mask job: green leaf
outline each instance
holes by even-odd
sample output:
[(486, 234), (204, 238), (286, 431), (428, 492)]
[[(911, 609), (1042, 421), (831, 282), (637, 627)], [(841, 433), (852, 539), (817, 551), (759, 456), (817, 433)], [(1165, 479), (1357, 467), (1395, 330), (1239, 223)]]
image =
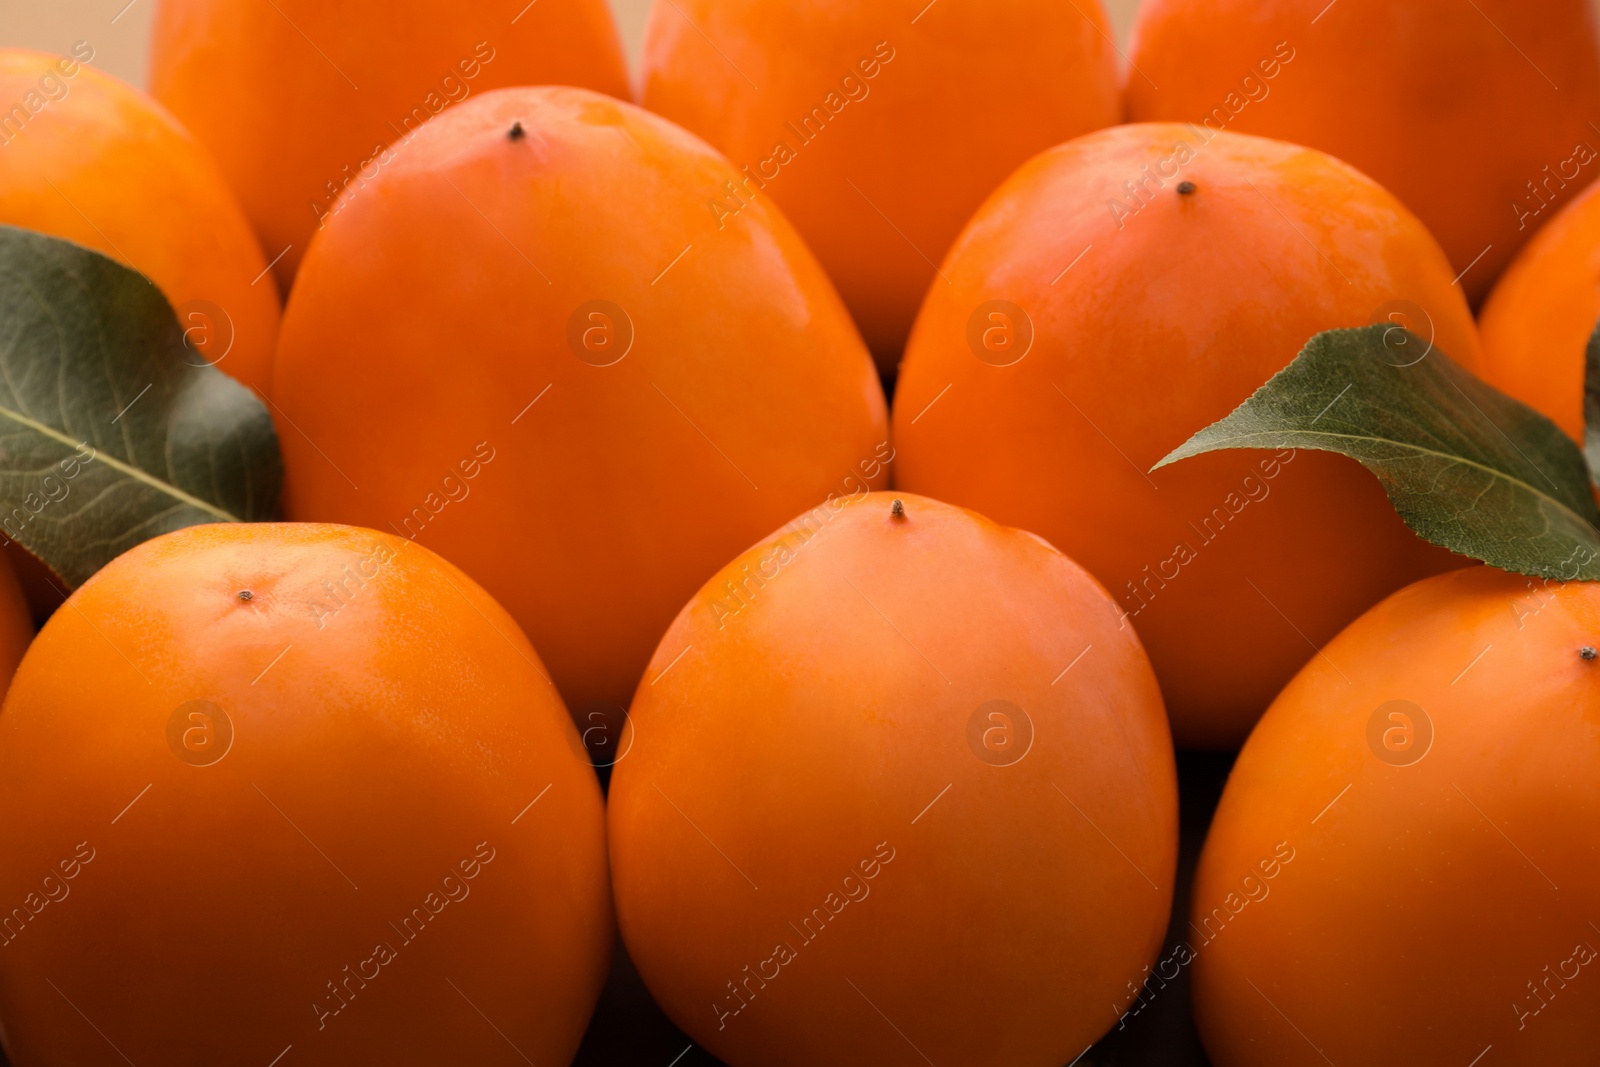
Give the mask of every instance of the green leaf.
[(269, 413), (254, 393), (209, 365), (186, 344), (175, 314), (158, 289), (141, 275), (95, 252), (69, 242), (0, 225), (0, 533), (20, 543), (74, 587), (127, 548), (166, 532), (201, 523), (272, 518), (282, 478), (281, 456)]
[(1600, 578), (1600, 520), (1582, 451), (1548, 419), (1469, 374), (1441, 352), (1398, 327), (1379, 325), (1319, 333), (1291, 362), (1230, 415), (1202, 430), (1156, 466), (1217, 450), (1303, 448), (1336, 452), (1359, 461), (1380, 480), (1399, 515), (1420, 537), (1509, 571), (1564, 580)]

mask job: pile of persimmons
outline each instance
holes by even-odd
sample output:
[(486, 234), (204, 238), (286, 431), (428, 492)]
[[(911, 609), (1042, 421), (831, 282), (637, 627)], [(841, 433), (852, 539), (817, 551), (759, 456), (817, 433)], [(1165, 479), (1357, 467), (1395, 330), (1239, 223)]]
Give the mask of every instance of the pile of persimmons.
[[(1134, 1050), (1120, 1035), (1187, 1015), (1216, 1066), (1600, 1064), (1600, 522), (1590, 466), (1600, 431), (1600, 42), (1585, 0), (1147, 0), (1124, 55), (1097, 0), (661, 0), (632, 78), (604, 0), (159, 0), (149, 96), (96, 70), (92, 40), (61, 56), (0, 50), (0, 531), (0, 1039), (13, 1065), (566, 1064), (629, 1028), (677, 1026), (681, 1064), (1046, 1066), (1192, 1062)], [(1187, 769), (1237, 750), (1219, 804), (1194, 810)]]

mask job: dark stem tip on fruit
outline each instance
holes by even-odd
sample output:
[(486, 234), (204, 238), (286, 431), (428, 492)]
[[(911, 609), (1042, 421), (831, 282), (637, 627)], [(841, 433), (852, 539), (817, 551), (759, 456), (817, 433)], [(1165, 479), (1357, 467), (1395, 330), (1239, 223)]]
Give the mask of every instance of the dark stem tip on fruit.
[(520, 121), (516, 121), (510, 130), (508, 136), (510, 140), (515, 141), (522, 139), (525, 135), (524, 127)]
[(238, 600), (247, 602), (253, 600), (253, 593), (249, 590), (243, 590), (238, 593)]
[(1187, 196), (1195, 192), (1197, 187), (1192, 181), (1185, 180), (1179, 183), (1176, 187), (1176, 191), (1181, 195)]
[(1600, 654), (1594, 647), (1585, 646), (1578, 651), (1581, 658), (1587, 661), (1591, 661), (1597, 658)]
[(904, 518), (905, 514), (905, 507), (901, 499), (896, 499), (892, 501), (891, 510), (892, 517), (899, 518)]

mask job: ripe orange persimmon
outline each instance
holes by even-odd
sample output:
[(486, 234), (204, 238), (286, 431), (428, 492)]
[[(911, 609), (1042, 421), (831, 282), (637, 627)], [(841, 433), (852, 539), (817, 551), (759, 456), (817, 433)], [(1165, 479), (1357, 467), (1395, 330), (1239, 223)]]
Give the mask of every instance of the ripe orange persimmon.
[(702, 202), (736, 172), (703, 142), (649, 112), (585, 90), (548, 87), (497, 91), (469, 101), (431, 122), (333, 219), (310, 253), (286, 314), (274, 385), (286, 468), (285, 508), (293, 518), (353, 522), (417, 539), (468, 571), (505, 604), (540, 650), (580, 724), (615, 726), (661, 634), (682, 604), (725, 560), (803, 508), (836, 493), (885, 484), (889, 458), (885, 404), (867, 352), (826, 277), (789, 225), (763, 201), (740, 229), (718, 233)]
[(1120, 121), (1122, 107), (1115, 44), (1100, 0), (1072, 4), (1019, 0), (933, 6), (922, 0), (875, 5), (844, 0), (657, 0), (648, 25), (642, 72), (642, 103), (706, 138), (741, 168), (732, 186), (710, 190), (701, 208), (721, 226), (738, 227), (744, 204), (769, 196), (795, 224), (837, 284), (884, 372), (893, 373), (917, 310), (941, 259), (972, 212), (1015, 166), (1051, 145)]
[(1442, 244), (1473, 303), (1480, 302), (1516, 251), (1555, 210), (1600, 173), (1600, 134), (1591, 123), (1600, 113), (1600, 59), (1594, 15), (1589, 0), (1337, 0), (1141, 0), (1131, 48), (1127, 107), (1133, 120), (1173, 120), (1277, 138), (1323, 150), (1363, 170), (1414, 210)]
[(1309, 1067), (1328, 1063), (1399, 1067), (1428, 1063), (1592, 1064), (1600, 1039), (1600, 933), (1593, 924), (1600, 895), (1600, 658), (1600, 585), (1557, 582), (1478, 567), (1418, 582), (1371, 609), (1309, 661), (1264, 716), (1234, 765), (1200, 861), (1193, 899), (1194, 997), (1202, 1037), (1216, 1067)]
[(302, 1064), (568, 1063), (577, 1047), (610, 961), (612, 937), (601, 793), (564, 708), (515, 622), (465, 574), (423, 549), (383, 533), (338, 526), (269, 524), (193, 527), (140, 545), (95, 574), (47, 624), (22, 664), (0, 717), (0, 1020), (16, 1067), (123, 1062), (192, 1065), (270, 1061), (286, 1052)]
[(691, 599), (663, 638), (630, 711), (633, 746), (614, 770), (608, 812), (614, 891), (625, 945), (656, 1000), (694, 1040), (734, 1067), (856, 1066), (921, 1063), (1061, 1067), (1108, 1028), (1161, 941), (1173, 888), (1177, 831), (1175, 768), (1159, 690), (1137, 638), (1105, 591), (1086, 572), (1036, 536), (923, 497), (867, 493), (814, 508), (731, 562)]
[(280, 316), (279, 297), (251, 228), (214, 160), (169, 114), (142, 93), (86, 65), (94, 50), (83, 45), (75, 55), (60, 57), (20, 50), (0, 50), (0, 101), (18, 103), (0, 116), (0, 224), (38, 231), (90, 247), (139, 271), (157, 285), (177, 312), (195, 364), (211, 363), (257, 391), (266, 389)]
[[(1476, 329), (1445, 258), (1421, 224), (1390, 195), (1348, 166), (1313, 150), (1235, 134), (1204, 135), (1184, 126), (1143, 124), (1099, 132), (1044, 153), (1016, 172), (977, 214), (942, 267), (947, 282), (932, 286), (907, 351), (895, 407), (898, 485), (967, 506), (1045, 537), (1095, 573), (1129, 614), (1153, 660), (1180, 746), (1237, 746), (1266, 705), (1315, 647), (1382, 596), (1450, 560), (1405, 529), (1370, 474), (1344, 458), (1322, 453), (1228, 453), (1207, 455), (1147, 474), (1170, 451), (1241, 403), (1320, 331), (1394, 318), (1471, 368), (1479, 357)], [(1155, 190), (1144, 203), (1126, 201), (1125, 183), (1149, 177)]]
[(286, 292), (314, 234), (337, 207), (340, 194), (363, 191), (391, 158), (388, 147), (408, 138), (430, 117), (486, 89), (528, 84), (574, 84), (625, 97), (630, 96), (623, 53), (606, 0), (494, 0), (439, 4), (417, 0), (160, 0), (153, 28), (151, 90), (212, 150), (234, 185)]
[(1584, 434), (1584, 387), (1587, 344), (1600, 322), (1600, 187), (1590, 187), (1544, 226), (1507, 269), (1484, 306), (1480, 317), (1484, 354), (1479, 373), (1487, 381), (1546, 415), (1580, 443)]

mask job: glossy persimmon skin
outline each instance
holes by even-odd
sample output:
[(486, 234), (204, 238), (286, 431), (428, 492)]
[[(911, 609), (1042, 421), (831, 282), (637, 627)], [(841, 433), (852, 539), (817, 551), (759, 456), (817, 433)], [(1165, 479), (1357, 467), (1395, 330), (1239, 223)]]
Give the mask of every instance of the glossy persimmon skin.
[(450, 5), (404, 0), (160, 0), (152, 29), (150, 89), (212, 150), (237, 191), (269, 257), (286, 293), (313, 237), (347, 185), (363, 190), (382, 165), (383, 149), (407, 137), (428, 118), (475, 94), (510, 85), (575, 84), (626, 98), (630, 95), (624, 56), (606, 0), (481, 0)]
[(1600, 187), (1591, 187), (1555, 216), (1529, 241), (1500, 279), (1479, 315), (1485, 355), (1479, 373), (1485, 380), (1546, 415), (1579, 443), (1584, 435), (1583, 394), (1587, 344), (1600, 322)]
[[(1390, 1067), (1471, 1061), (1492, 1046), (1483, 1062), (1571, 1067), (1592, 1063), (1600, 1040), (1600, 985), (1587, 980), (1594, 958), (1543, 985), (1582, 944), (1600, 950), (1600, 935), (1593, 927), (1600, 886), (1600, 663), (1581, 652), (1600, 643), (1600, 586), (1535, 579), (1478, 567), (1428, 579), (1391, 596), (1351, 625), (1305, 666), (1264, 716), (1235, 763), (1203, 852), (1193, 893), (1195, 1014), (1208, 1052), (1217, 1067), (1292, 1067), (1333, 1062)], [(1243, 882), (1282, 841), (1295, 855), (1270, 881)]]
[(1536, 228), (1600, 173), (1600, 134), (1588, 124), (1600, 111), (1600, 52), (1593, 10), (1585, 0), (1472, 0), (1338, 0), (1141, 0), (1129, 50), (1128, 113), (1133, 120), (1209, 121), (1213, 128), (1272, 137), (1320, 149), (1362, 170), (1405, 202), (1439, 239), (1475, 306)]
[[(923, 294), (936, 279), (936, 266), (975, 208), (1018, 164), (1047, 147), (1121, 120), (1122, 105), (1113, 35), (1099, 0), (1065, 4), (1015, 0), (923, 7), (925, 2), (888, 5), (850, 0), (668, 0), (653, 5), (643, 55), (641, 102), (705, 138), (743, 169), (734, 191), (714, 190), (702, 209), (736, 227), (738, 202), (769, 197), (795, 224), (838, 286), (885, 374), (893, 373)], [(820, 106), (829, 120), (806, 127), (804, 118)], [(794, 155), (785, 163), (780, 143)]]
[[(625, 945), (656, 1000), (693, 1039), (732, 1067), (936, 1063), (1060, 1067), (1107, 1029), (1163, 936), (1173, 885), (1177, 832), (1174, 764), (1158, 688), (1135, 634), (1091, 576), (1038, 538), (926, 498), (902, 494), (903, 516), (894, 516), (890, 493), (862, 494), (815, 508), (731, 562), (689, 601), (662, 641), (631, 707), (632, 748), (614, 769), (608, 811), (614, 889)], [(983, 705), (1010, 700), (1033, 725), (1025, 744), (1021, 716), (973, 723)], [(789, 945), (794, 958), (774, 964), (775, 945)], [(833, 912), (819, 927), (811, 908)]]
[[(287, 1048), (304, 1064), (567, 1063), (576, 1049), (609, 964), (613, 937), (600, 791), (574, 730), (534, 651), (505, 612), (466, 575), (423, 549), (382, 533), (336, 526), (271, 524), (194, 527), (143, 544), (102, 569), (50, 620), (22, 665), (0, 717), (0, 888), (8, 909), (54, 893), (0, 950), (0, 1017), (16, 1067), (122, 1062), (107, 1039), (130, 1061), (192, 1065), (269, 1060)], [(232, 724), (231, 748), (205, 750), (225, 737), (220, 716), (186, 729), (178, 709), (196, 699), (213, 702)], [(372, 963), (377, 945), (388, 945), (393, 958)], [(403, 925), (419, 906), (432, 917)]]
[[(579, 721), (616, 725), (658, 640), (684, 601), (726, 560), (806, 506), (888, 480), (887, 408), (868, 354), (827, 279), (793, 230), (764, 203), (737, 232), (718, 233), (700, 210), (703, 197), (733, 173), (727, 162), (691, 135), (638, 108), (576, 88), (533, 88), (485, 94), (434, 120), (330, 224), (308, 259), (289, 306), (274, 379), (286, 469), (285, 510), (293, 518), (359, 523), (412, 537), (455, 562), (495, 594), (530, 635)], [(585, 318), (596, 300), (610, 302), (600, 321)]]
[[(31, 93), (43, 104), (13, 136), (9, 125), (0, 175), (0, 224), (37, 231), (87, 246), (146, 275), (172, 304), (193, 348), (184, 357), (197, 366), (208, 362), (261, 393), (267, 385), (280, 317), (278, 293), (248, 221), (212, 156), (152, 98), (74, 58), (20, 50), (0, 50), (0, 101), (26, 101)], [(47, 96), (40, 80), (49, 79)]]
[[(1194, 134), (1188, 127), (1145, 124), (1105, 130), (1044, 153), (1020, 169), (977, 214), (941, 268), (948, 282), (931, 287), (909, 346), (895, 402), (896, 485), (960, 504), (1045, 537), (1094, 573), (1130, 615), (1156, 667), (1179, 746), (1235, 747), (1281, 686), (1319, 645), (1384, 594), (1451, 561), (1406, 530), (1372, 476), (1348, 459), (1324, 453), (1221, 452), (1146, 473), (1193, 434), (1232, 411), (1324, 329), (1366, 325), (1398, 299), (1417, 309), (1402, 319), (1470, 368), (1480, 356), (1475, 327), (1442, 253), (1413, 216), (1369, 179), (1319, 152), (1227, 133), (1197, 148), (1136, 214), (1116, 215), (1107, 204)], [(1007, 300), (1027, 317), (1011, 324), (1018, 345), (1031, 321), (1031, 349), (983, 350), (986, 305)]]

